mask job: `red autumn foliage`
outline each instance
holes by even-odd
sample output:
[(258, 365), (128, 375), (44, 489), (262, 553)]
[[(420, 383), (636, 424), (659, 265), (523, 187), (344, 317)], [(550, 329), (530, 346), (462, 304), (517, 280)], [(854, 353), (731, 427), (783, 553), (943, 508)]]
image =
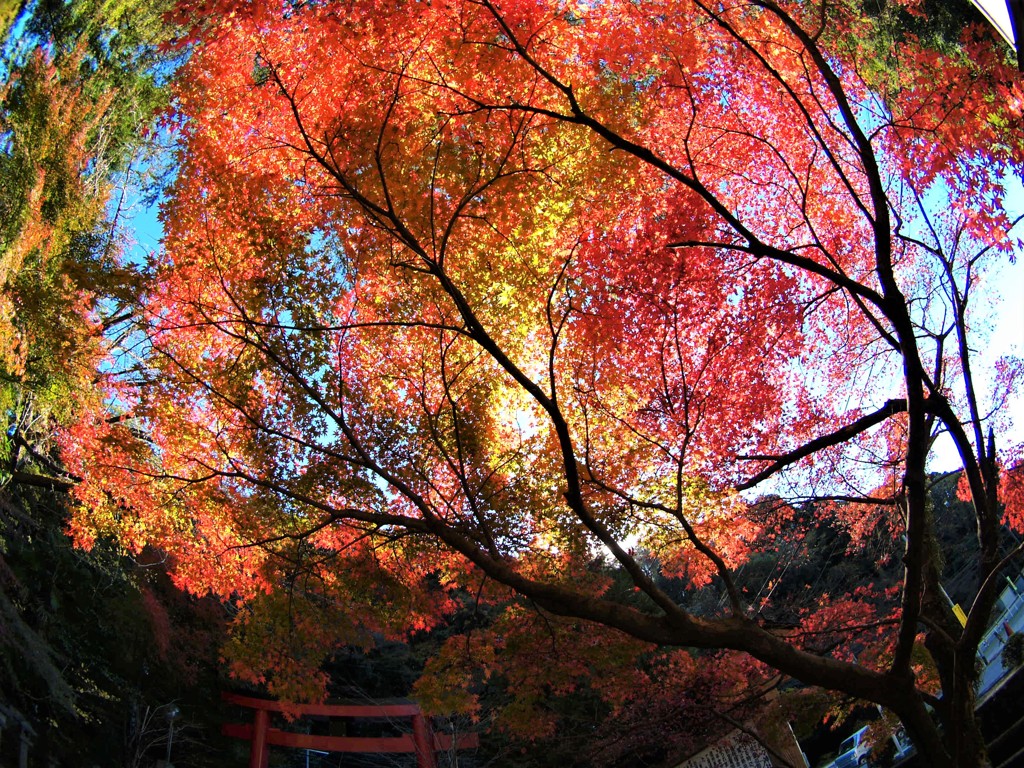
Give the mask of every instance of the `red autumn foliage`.
[[(912, 39), (884, 42), (856, 9), (769, 0), (725, 5), (685, 2), (576, 4), (479, 0), (388, 4), (359, 0), (344, 5), (180, 2), (192, 53), (178, 80), (172, 121), (181, 133), (181, 165), (164, 217), (167, 238), (145, 301), (152, 382), (115, 400), (135, 429), (95, 419), (67, 433), (89, 511), (77, 531), (118, 531), (130, 548), (151, 540), (176, 553), (181, 584), (233, 595), (247, 606), (233, 651), (237, 674), (303, 694), (319, 658), (361, 626), (388, 632), (432, 627), (453, 609), (455, 596), (484, 582), (519, 594), (549, 615), (619, 637), (634, 658), (653, 646), (728, 649), (791, 676), (893, 709), (935, 766), (976, 763), (981, 745), (973, 721), (972, 664), (1000, 567), (997, 457), (990, 448), (970, 363), (969, 304), (978, 270), (1012, 252), (1012, 225), (1002, 206), (1001, 174), (1022, 163), (1020, 80), (985, 41), (967, 40), (959, 56), (941, 55)], [(772, 627), (738, 589), (735, 574), (760, 549), (798, 538), (791, 507), (757, 505), (743, 492), (764, 488), (843, 521), (855, 539), (872, 532), (905, 544), (903, 588), (887, 594), (862, 586), (807, 613), (798, 627)], [(931, 440), (937, 430), (953, 435), (979, 521), (981, 593), (964, 629), (941, 601), (924, 481)], [(537, 666), (509, 666), (524, 716), (542, 691), (569, 692), (586, 669), (587, 644), (574, 642), (575, 657), (540, 681)], [(929, 644), (947, 698), (940, 701), (917, 663), (919, 625), (939, 627)], [(635, 589), (631, 603), (587, 568), (601, 558)], [(541, 614), (507, 610), (506, 644)], [(695, 589), (713, 583), (724, 597), (708, 610), (694, 608)], [(854, 655), (871, 643), (885, 663), (858, 665)], [(490, 646), (475, 648), (486, 669), (500, 644), (493, 628)], [(900, 66), (872, 66), (879, 44)], [(938, 731), (925, 705), (959, 728)], [(666, 583), (677, 576), (689, 587), (679, 596)], [(954, 204), (935, 204), (935, 189), (947, 190)]]

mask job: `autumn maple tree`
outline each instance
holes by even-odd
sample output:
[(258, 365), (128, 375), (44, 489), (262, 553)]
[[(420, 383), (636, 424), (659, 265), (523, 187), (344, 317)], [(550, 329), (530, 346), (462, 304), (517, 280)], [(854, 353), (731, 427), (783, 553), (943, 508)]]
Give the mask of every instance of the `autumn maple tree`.
[[(466, 597), (601, 626), (641, 648), (727, 649), (788, 677), (881, 705), (900, 718), (931, 766), (970, 766), (987, 761), (974, 716), (975, 654), (1011, 553), (999, 549), (1003, 522), (1021, 530), (1023, 509), (1000, 498), (1001, 473), (1016, 461), (999, 409), (1020, 375), (1014, 359), (978, 375), (970, 309), (982, 302), (986, 267), (1011, 257), (1015, 223), (1003, 209), (1003, 178), (1022, 169), (1022, 82), (993, 42), (970, 29), (956, 49), (943, 55), (850, 3), (680, 0), (588, 3), (506, 0), (281, 4), (250, 3), (182, 2), (175, 16), (188, 29), (169, 124), (181, 139), (178, 175), (163, 214), (166, 239), (145, 298), (146, 373), (124, 381), (108, 366), (110, 416), (82, 420), (63, 434), (63, 455), (81, 478), (76, 536), (116, 535), (129, 548), (156, 542), (174, 557), (179, 582), (241, 602), (233, 671), (286, 694), (302, 689), (326, 652), (368, 627), (388, 631), (433, 626)], [(758, 550), (798, 544), (826, 516), (858, 537), (868, 530), (889, 537), (904, 570), (898, 590), (851, 583), (847, 594), (823, 596), (782, 627), (737, 587), (736, 572)], [(962, 627), (942, 595), (925, 468), (939, 434), (952, 438), (977, 518), (979, 588)], [(935, 663), (941, 695), (918, 663), (923, 652)], [(711, 585), (724, 597), (712, 605), (688, 598)], [(498, 636), (486, 664), (502, 663)]]
[[(129, 262), (131, 243), (126, 226), (134, 193), (161, 168), (154, 161), (151, 128), (168, 95), (159, 82), (172, 65), (157, 45), (171, 32), (158, 4), (133, 0), (62, 0), (58, 2), (5, 3), (0, 11), (0, 340), (0, 690), (0, 762), (62, 765), (95, 764), (143, 765), (151, 754), (166, 755), (167, 702), (177, 700), (186, 713), (178, 725), (176, 760), (191, 751), (179, 730), (218, 704), (207, 696), (216, 679), (222, 608), (218, 602), (200, 603), (172, 588), (160, 566), (161, 552), (127, 558), (114, 540), (85, 553), (72, 547), (64, 530), (74, 503), (68, 491), (78, 478), (64, 463), (56, 442), (68, 426), (109, 417), (109, 388), (96, 388), (97, 371), (129, 336), (143, 265)], [(190, 754), (192, 765), (220, 759), (208, 743)]]

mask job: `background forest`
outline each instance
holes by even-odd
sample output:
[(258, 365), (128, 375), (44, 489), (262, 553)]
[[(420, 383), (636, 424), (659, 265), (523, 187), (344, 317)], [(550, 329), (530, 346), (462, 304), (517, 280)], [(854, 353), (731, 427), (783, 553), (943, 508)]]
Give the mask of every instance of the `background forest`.
[[(943, 666), (961, 647), (926, 647), (918, 625), (950, 631), (948, 606), (935, 606), (932, 577), (957, 604), (971, 607), (993, 577), (1017, 565), (1019, 480), (996, 479), (1014, 465), (975, 412), (963, 420), (979, 436), (963, 470), (923, 476), (920, 512), (928, 534), (903, 529), (913, 419), (852, 452), (884, 480), (839, 494), (813, 471), (746, 502), (731, 496), (737, 445), (765, 478), (813, 453), (793, 448), (792, 461), (765, 448), (772, 432), (756, 402), (789, 415), (797, 401), (731, 394), (768, 373), (671, 388), (636, 408), (626, 402), (643, 384), (625, 374), (616, 395), (600, 394), (613, 371), (574, 358), (574, 398), (594, 398), (561, 422), (558, 306), (567, 337), (621, 299), (637, 314), (610, 324), (608, 345), (629, 338), (628, 322), (653, 322), (646, 288), (685, 263), (662, 266), (647, 239), (679, 237), (672, 254), (741, 248), (714, 223), (716, 194), (726, 201), (730, 180), (701, 185), (700, 152), (657, 179), (623, 159), (592, 188), (581, 129), (661, 171), (670, 162), (625, 135), (655, 140), (669, 134), (634, 105), (665, 73), (623, 49), (565, 86), (536, 59), (547, 54), (529, 18), (508, 22), (491, 3), (467, 3), (462, 44), (474, 41), (477, 10), (503, 29), (486, 45), (540, 75), (531, 93), (494, 87), (494, 104), (460, 83), (462, 58), (500, 84), (501, 65), (463, 50), (421, 44), (437, 71), (428, 78), (414, 63), (421, 50), (387, 30), (402, 28), (404, 6), (338, 21), (328, 4), (152, 4), (134, 0), (46, 0), (2, 5), (2, 89), (0, 89), (0, 765), (17, 765), (21, 732), (30, 733), (32, 765), (153, 765), (172, 746), (175, 765), (226, 765), (244, 761), (243, 748), (220, 737), (220, 689), (244, 690), (261, 696), (414, 697), (450, 717), (449, 726), (485, 732), (473, 765), (665, 766), (762, 711), (767, 696), (779, 696), (783, 710), (802, 740), (826, 720), (834, 726), (871, 690), (805, 690), (792, 670), (776, 671), (774, 651), (700, 634), (657, 635), (658, 610), (711, 622), (733, 619), (781, 639), (799, 629), (825, 639), (795, 643), (800, 653), (877, 670), (880, 676), (905, 645), (919, 701), (962, 685)], [(978, 191), (984, 210), (955, 236), (974, 243), (987, 226), (1018, 238), (986, 173), (1020, 173), (1024, 137), (1018, 128), (1023, 95), (1010, 50), (963, 34), (978, 15), (963, 3), (844, 3), (834, 10), (837, 31), (801, 43), (831, 45), (837, 72), (897, 105), (923, 70), (971, 81), (934, 134), (969, 147), (949, 161), (927, 156), (935, 174)], [(279, 24), (353, 24), (346, 28), (384, 63), (393, 48), (416, 50), (393, 69), (375, 62), (345, 96), (306, 112), (296, 73), (306, 30), (259, 36)], [(353, 427), (329, 403), (331, 356), (364, 326), (427, 329), (421, 358), (401, 358), (405, 336), (377, 337), (382, 362), (346, 348), (346, 366), (401, 370), (377, 393), (358, 378), (337, 385), (370, 414)], [(842, 467), (838, 441), (915, 407), (898, 391), (879, 412), (852, 406), (855, 422), (815, 412), (818, 404), (779, 427)], [(818, 81), (759, 49), (758, 28), (735, 34), (802, 105), (824, 145), (806, 161), (809, 180), (828, 154), (826, 123), (842, 123)], [(675, 444), (663, 434), (673, 400), (707, 388), (732, 409), (705, 445), (689, 425), (663, 481), (649, 446)], [(823, 244), (838, 288), (819, 286), (802, 297), (806, 317), (848, 291), (848, 309), (885, 292), (860, 267), (837, 266), (847, 251)], [(427, 228), (446, 243), (468, 221), (485, 245), (468, 266), (415, 250)], [(745, 370), (745, 359), (799, 359), (801, 347), (781, 331), (770, 345), (723, 341), (722, 365)], [(458, 345), (472, 339), (553, 416), (551, 438), (498, 375)], [(889, 327), (890, 295), (866, 325), (821, 331), (828, 344), (844, 332), (864, 343), (848, 360), (883, 356), (864, 334)], [(936, 344), (938, 372), (961, 331), (975, 262), (954, 301), (958, 328), (909, 334)], [(614, 189), (610, 230), (581, 235), (573, 246), (558, 239), (576, 224), (603, 209), (598, 191)], [(689, 525), (680, 503), (656, 500), (689, 494), (701, 505), (731, 510), (728, 522)], [(159, 206), (169, 247), (146, 254), (135, 227)], [(789, 233), (743, 231), (757, 259), (781, 257)], [(698, 191), (647, 219), (629, 200), (657, 201), (672, 182)], [(627, 261), (616, 248), (648, 254), (651, 274), (598, 273), (606, 259)], [(930, 117), (929, 94), (886, 114), (899, 129)], [(907, 565), (923, 552), (921, 606), (893, 608), (907, 594)], [(961, 423), (937, 407), (938, 375), (924, 411), (929, 436)], [(329, 114), (396, 79), (390, 105), (359, 103), (365, 114)], [(776, 277), (779, 296), (801, 292), (792, 270), (805, 267), (802, 244)], [(537, 30), (559, 23), (571, 34), (598, 20), (561, 6)], [(550, 370), (512, 363), (550, 332)], [(863, 627), (924, 617), (890, 645)], [(978, 744), (921, 742), (957, 766)], [(262, 139), (307, 156), (262, 166)], [(432, 411), (427, 370), (436, 350), (444, 403)], [(714, 317), (758, 295), (755, 271)], [(300, 396), (287, 399), (296, 358), (308, 364)], [(771, 300), (761, 310), (784, 327), (793, 308)], [(520, 313), (507, 335), (488, 337), (482, 328)], [(592, 259), (593, 286), (573, 272), (572, 258)], [(631, 525), (638, 512), (681, 538)], [(549, 121), (542, 128), (515, 123), (517, 109)], [(550, 198), (511, 185), (536, 176)], [(380, 291), (377, 301), (347, 295), (367, 282)], [(847, 184), (859, 206), (873, 198), (857, 180)], [(709, 101), (725, 122), (731, 92)], [(787, 5), (807, 25), (815, 4)], [(953, 255), (945, 262), (954, 289), (962, 273)], [(569, 70), (586, 52), (550, 59)], [(1011, 363), (1000, 379), (1005, 392), (1018, 380)], [(488, 247), (526, 270), (491, 262)], [(571, 252), (558, 267), (536, 254)], [(441, 107), (421, 95), (443, 84)], [(855, 160), (832, 159), (840, 179)], [(547, 315), (520, 298), (533, 290)], [(383, 259), (355, 267), (355, 252)]]

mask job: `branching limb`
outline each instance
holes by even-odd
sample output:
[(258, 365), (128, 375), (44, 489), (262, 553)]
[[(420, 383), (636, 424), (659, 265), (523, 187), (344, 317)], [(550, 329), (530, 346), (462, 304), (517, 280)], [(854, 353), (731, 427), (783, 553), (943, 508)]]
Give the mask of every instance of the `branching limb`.
[(773, 461), (770, 466), (753, 477), (737, 486), (737, 490), (747, 490), (757, 485), (788, 466), (823, 449), (848, 442), (852, 438), (881, 423), (897, 413), (906, 412), (908, 403), (900, 398), (888, 401), (879, 409), (838, 430), (809, 442), (798, 449), (782, 456), (747, 455), (738, 457), (742, 460)]

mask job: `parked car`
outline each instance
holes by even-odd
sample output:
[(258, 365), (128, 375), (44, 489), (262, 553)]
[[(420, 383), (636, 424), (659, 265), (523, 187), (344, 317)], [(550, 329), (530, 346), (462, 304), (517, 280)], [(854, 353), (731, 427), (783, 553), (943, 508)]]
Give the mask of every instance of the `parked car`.
[(872, 765), (889, 766), (897, 764), (917, 752), (901, 727), (891, 734), (889, 743), (880, 748), (873, 762), (871, 754), (871, 746), (865, 739), (869, 727), (863, 727), (843, 741), (836, 756), (822, 768), (865, 768)]
[(841, 743), (837, 756), (833, 762), (835, 768), (856, 768), (868, 765), (870, 747), (864, 738), (869, 728), (865, 726), (857, 731)]
[(889, 751), (885, 753), (887, 762), (884, 764), (891, 765), (895, 765), (912, 755), (916, 753), (916, 749), (905, 733), (904, 729), (901, 726), (891, 737), (892, 744)]

